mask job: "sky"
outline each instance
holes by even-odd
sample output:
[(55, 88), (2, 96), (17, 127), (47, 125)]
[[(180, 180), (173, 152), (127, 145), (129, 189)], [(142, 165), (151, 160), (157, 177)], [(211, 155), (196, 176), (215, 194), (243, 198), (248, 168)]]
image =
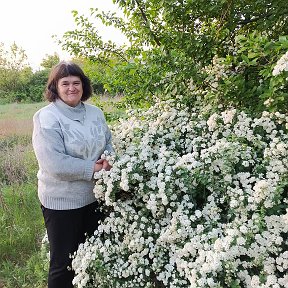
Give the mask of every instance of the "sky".
[[(65, 32), (76, 28), (71, 11), (76, 9), (81, 15), (90, 16), (89, 8), (99, 8), (100, 10), (118, 12), (117, 6), (113, 4), (112, 0), (10, 0), (6, 1), (2, 1), (0, 11), (0, 42), (4, 44), (7, 51), (13, 43), (25, 50), (30, 66), (35, 70), (39, 69), (41, 61), (48, 55), (52, 55), (56, 52), (60, 57), (61, 60), (67, 60), (71, 58), (69, 54), (61, 49), (61, 48), (51, 36), (56, 34), (59, 39)], [(101, 31), (103, 38), (114, 40), (119, 43), (124, 43), (124, 37), (118, 31), (99, 26), (98, 30)]]

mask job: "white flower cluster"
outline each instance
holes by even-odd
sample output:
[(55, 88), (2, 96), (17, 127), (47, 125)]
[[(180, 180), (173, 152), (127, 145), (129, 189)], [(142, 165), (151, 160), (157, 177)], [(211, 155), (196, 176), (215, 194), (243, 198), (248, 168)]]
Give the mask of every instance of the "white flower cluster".
[(288, 71), (288, 50), (277, 62), (273, 70), (272, 75), (275, 76), (279, 75), (280, 73), (284, 71)]
[(253, 118), (242, 112), (234, 109), (211, 114), (181, 104), (181, 99), (158, 102), (147, 111), (133, 111), (128, 120), (122, 121), (112, 130), (117, 156), (111, 170), (102, 173), (95, 185), (95, 195), (110, 211), (106, 219), (100, 225), (94, 236), (81, 245), (73, 257), (72, 266), (76, 273), (73, 282), (76, 287), (167, 287), (172, 288), (191, 287), (275, 287), (288, 287), (288, 198), (288, 136), (287, 131), (288, 115), (264, 112), (260, 118)]
[(211, 89), (211, 91), (217, 92), (217, 89), (220, 81), (223, 80), (229, 76), (229, 69), (228, 69), (230, 65), (224, 64), (224, 59), (217, 56), (214, 56), (214, 57), (211, 64), (205, 67), (204, 67), (203, 71), (207, 73), (208, 75), (206, 80), (209, 84)]
[(50, 255), (49, 244), (48, 235), (46, 229), (45, 232), (43, 236), (41, 241), (40, 254), (43, 261), (47, 266), (47, 270), (48, 270), (49, 264)]

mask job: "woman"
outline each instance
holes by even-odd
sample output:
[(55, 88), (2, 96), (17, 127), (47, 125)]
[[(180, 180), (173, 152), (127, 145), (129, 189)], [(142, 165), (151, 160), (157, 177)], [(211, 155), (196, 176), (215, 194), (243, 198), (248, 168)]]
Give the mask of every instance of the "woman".
[(33, 147), (38, 161), (39, 169), (37, 174), (38, 180), (38, 195), (41, 205), (47, 231), (50, 248), (50, 265), (48, 279), (48, 288), (64, 288), (73, 287), (72, 282), (74, 274), (71, 268), (71, 256), (77, 249), (79, 244), (85, 241), (86, 233), (89, 237), (98, 228), (98, 223), (103, 217), (93, 193), (93, 173), (104, 169), (109, 171), (111, 167), (107, 161), (100, 158), (104, 151), (112, 152), (111, 133), (107, 125), (102, 111), (96, 107), (82, 102), (91, 97), (92, 91), (89, 78), (85, 75), (80, 67), (74, 63), (62, 61), (52, 69), (47, 84), (45, 95), (46, 99), (51, 103), (35, 113), (33, 120), (34, 125), (33, 132)]

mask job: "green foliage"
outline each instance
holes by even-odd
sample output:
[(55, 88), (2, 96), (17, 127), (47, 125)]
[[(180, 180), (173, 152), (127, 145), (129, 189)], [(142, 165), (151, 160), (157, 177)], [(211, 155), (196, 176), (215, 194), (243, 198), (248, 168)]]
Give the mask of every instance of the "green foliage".
[(45, 280), (47, 272), (47, 263), (43, 262), (43, 258), (41, 258), (40, 251), (41, 238), (44, 232), (40, 206), (37, 197), (36, 187), (35, 183), (16, 185), (10, 187), (6, 186), (2, 187), (0, 191), (0, 270), (0, 280), (5, 282), (5, 287), (44, 287)]
[(91, 98), (91, 102), (96, 106), (100, 108), (104, 113), (107, 122), (111, 125), (117, 121), (121, 118), (123, 119), (126, 117), (126, 113), (122, 106), (122, 101), (123, 101), (121, 97), (97, 96), (95, 96)]
[(60, 60), (59, 55), (56, 53), (52, 54), (54, 55), (47, 55), (46, 53), (46, 56), (43, 60), (42, 58), (41, 66), (46, 69), (50, 69), (57, 64)]
[[(232, 105), (253, 111), (261, 111), (266, 100), (271, 97), (276, 97), (273, 109), (281, 107), (286, 98), (287, 88), (277, 84), (275, 89), (275, 80), (271, 80), (271, 68), (280, 55), (286, 53), (288, 32), (287, 21), (287, 6), (285, 0), (241, 1), (204, 1), (200, 0), (182, 1), (168, 1), (142, 0), (134, 1), (114, 0), (125, 16), (118, 16), (114, 13), (99, 12), (98, 9), (91, 9), (91, 21), (88, 17), (80, 16), (76, 10), (73, 14), (78, 30), (66, 32), (59, 42), (64, 49), (77, 56), (90, 59), (97, 68), (101, 67), (102, 76), (100, 81), (110, 94), (123, 93), (129, 104), (152, 103), (155, 95), (161, 95), (168, 98), (181, 94), (187, 96), (190, 102), (198, 100), (202, 105), (223, 103), (227, 106)], [(111, 41), (104, 42), (93, 23), (100, 21), (105, 25), (117, 27), (127, 38), (130, 43), (119, 47)], [(228, 77), (217, 77), (213, 61), (221, 59), (224, 72)], [(215, 91), (210, 86), (215, 80), (215, 76), (219, 90)], [(193, 81), (193, 92), (189, 87)], [(207, 68), (211, 69), (208, 74)]]
[(14, 135), (0, 140), (0, 243), (0, 286), (3, 284), (5, 288), (20, 287), (31, 287), (44, 288), (47, 275), (47, 262), (43, 261), (43, 257), (40, 250), (41, 240), (44, 233), (44, 226), (39, 201), (37, 198), (37, 184), (36, 180), (37, 164), (31, 145), (31, 137), (25, 137)]
[[(35, 200), (35, 194), (37, 196), (34, 185), (30, 185), (24, 186), (14, 186), (14, 188), (6, 186), (1, 189), (1, 243), (1, 259), (16, 261), (21, 259), (23, 261), (32, 250), (35, 249), (35, 241), (39, 241), (39, 239), (32, 239), (39, 231), (35, 234), (36, 231), (42, 223), (41, 214), (40, 216), (41, 211), (40, 207)], [(25, 248), (19, 256), (19, 251), (23, 245), (25, 243)], [(4, 237), (3, 233), (7, 233)]]
[(28, 63), (27, 62), (27, 55), (26, 55), (24, 50), (15, 43), (12, 44), (7, 51), (3, 43), (0, 43), (0, 63), (1, 71), (4, 67), (5, 68), (9, 70), (14, 70), (19, 71), (29, 67)]
[(24, 50), (19, 47), (15, 44), (11, 45), (10, 50), (5, 50), (4, 44), (0, 42), (0, 98), (7, 102), (21, 101), (23, 97), (25, 87), (28, 81), (32, 74), (32, 69), (28, 66), (27, 61), (27, 57)]
[[(225, 107), (233, 106), (249, 110), (252, 112), (260, 112), (264, 110), (279, 111), (287, 111), (287, 104), (288, 88), (284, 77), (282, 76), (276, 78), (272, 75), (272, 71), (277, 61), (288, 48), (288, 37), (280, 37), (276, 40), (271, 40), (267, 35), (256, 32), (252, 32), (246, 36), (241, 34), (235, 38), (235, 48), (233, 52), (222, 58), (214, 57), (212, 64), (204, 68), (204, 73), (207, 73), (202, 86), (203, 90), (207, 93), (205, 97), (216, 106), (221, 104)], [(273, 99), (273, 104), (268, 107), (264, 104), (268, 99)]]
[(25, 288), (23, 287), (32, 288), (43, 288), (47, 287), (45, 284), (47, 277), (48, 265), (48, 261), (44, 261), (40, 251), (35, 251), (29, 259), (22, 265), (16, 264), (13, 262), (8, 261), (4, 263), (1, 273), (5, 278), (2, 279), (5, 281), (5, 288), (13, 288), (18, 287)]
[(43, 69), (45, 70), (41, 70), (34, 72), (30, 79), (30, 80), (27, 84), (25, 91), (26, 97), (26, 101), (29, 100), (32, 102), (40, 102), (44, 100), (44, 92), (48, 78), (49, 73), (50, 69)]
[(27, 61), (27, 57), (24, 50), (15, 44), (11, 45), (10, 49), (6, 50), (4, 44), (0, 43), (0, 103), (2, 104), (14, 102), (39, 102), (43, 100), (43, 94), (48, 77), (49, 72), (52, 66), (59, 62), (59, 57), (56, 53), (53, 55), (46, 55), (41, 64), (46, 69), (33, 72)]

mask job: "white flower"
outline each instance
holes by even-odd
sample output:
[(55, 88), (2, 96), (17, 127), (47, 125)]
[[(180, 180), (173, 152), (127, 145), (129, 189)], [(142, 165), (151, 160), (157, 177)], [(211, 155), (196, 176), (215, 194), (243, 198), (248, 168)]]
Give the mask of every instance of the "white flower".
[(228, 124), (232, 122), (233, 119), (236, 112), (236, 109), (231, 109), (233, 110), (228, 110), (221, 113), (221, 115), (223, 119), (224, 124)]
[[(189, 109), (179, 100), (159, 101), (146, 111), (136, 110), (130, 116), (111, 129), (115, 145), (116, 155), (113, 167), (109, 172), (100, 172), (94, 188), (95, 196), (109, 212), (92, 237), (79, 247), (73, 258), (73, 268), (75, 272), (74, 283), (76, 287), (83, 287), (87, 284), (97, 287), (155, 287), (155, 276), (165, 287), (219, 287), (224, 284), (228, 287), (234, 283), (241, 287), (285, 287), (288, 258), (283, 235), (288, 234), (288, 212), (281, 208), (288, 204), (285, 187), (288, 180), (288, 135), (285, 126), (288, 120), (288, 116), (278, 113), (265, 112), (257, 119), (235, 109), (222, 110), (218, 113), (209, 113), (209, 107), (204, 111), (194, 108)], [(117, 198), (119, 192), (125, 190), (124, 197)]]
[(267, 107), (271, 106), (273, 104), (274, 100), (275, 99), (269, 98), (266, 100), (265, 100), (263, 104)]
[(208, 126), (210, 131), (216, 130), (215, 129), (217, 126), (217, 121), (216, 123), (218, 116), (217, 114), (214, 114), (210, 116), (211, 117), (207, 120), (207, 124)]
[(288, 50), (277, 62), (273, 70), (272, 75), (275, 76), (279, 75), (282, 71), (288, 71)]

